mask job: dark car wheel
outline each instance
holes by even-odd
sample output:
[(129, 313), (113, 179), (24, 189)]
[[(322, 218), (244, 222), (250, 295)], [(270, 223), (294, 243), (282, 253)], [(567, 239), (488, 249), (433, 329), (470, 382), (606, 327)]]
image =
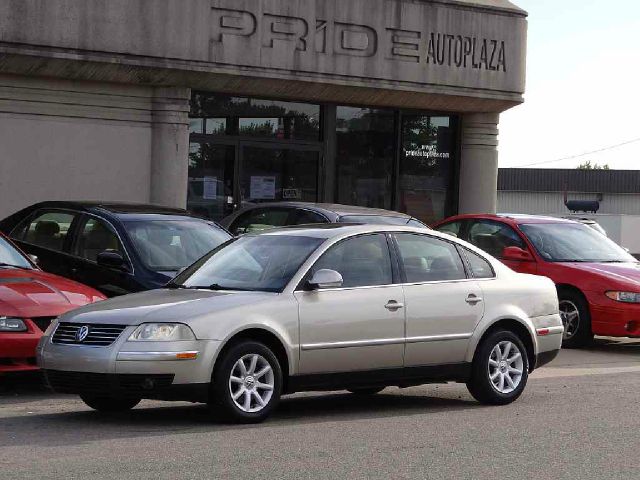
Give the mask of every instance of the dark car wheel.
[(526, 350), (520, 338), (511, 331), (500, 330), (491, 334), (480, 343), (473, 361), (471, 378), (467, 385), (469, 391), (476, 400), (484, 404), (503, 405), (513, 402), (522, 394), (527, 383), (529, 363)]
[(280, 365), (276, 357), (268, 347), (261, 343), (253, 341), (243, 341), (225, 352), (215, 368), (212, 385), (212, 407), (219, 409), (225, 418), (240, 423), (257, 423), (266, 419), (279, 403), (282, 387), (282, 374)]
[(591, 327), (591, 319), (588, 305), (583, 296), (576, 292), (568, 290), (560, 290), (559, 295), (559, 299), (560, 315), (565, 329), (563, 335), (563, 347), (568, 348), (577, 348), (589, 345), (593, 339), (593, 335)]
[(358, 395), (373, 395), (379, 393), (384, 390), (385, 387), (371, 387), (369, 388), (358, 388), (348, 389), (349, 392)]
[(126, 398), (91, 396), (93, 395), (79, 395), (83, 402), (91, 408), (100, 412), (108, 413), (121, 412), (129, 410), (135, 407), (142, 399), (136, 398)]

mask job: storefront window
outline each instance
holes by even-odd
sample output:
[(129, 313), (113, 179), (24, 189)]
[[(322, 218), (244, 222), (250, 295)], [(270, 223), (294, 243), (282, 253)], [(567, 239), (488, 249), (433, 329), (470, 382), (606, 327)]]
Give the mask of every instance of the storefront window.
[(400, 209), (429, 224), (444, 218), (449, 212), (449, 202), (451, 186), (454, 138), (452, 132), (450, 117), (443, 117), (416, 115), (402, 115), (402, 146), (400, 162)]
[(201, 93), (195, 92), (192, 97), (191, 108), (191, 133), (200, 133), (224, 135), (234, 135), (292, 140), (320, 141), (320, 106), (312, 104), (237, 97), (207, 93)]
[(346, 107), (337, 107), (336, 131), (337, 137), (337, 154), (336, 158), (337, 170), (337, 199), (339, 203), (388, 209), (392, 208), (392, 176), (395, 154), (395, 143), (394, 112), (390, 110)]
[(190, 146), (188, 170), (188, 182), (187, 207), (189, 211), (207, 218), (220, 219), (233, 212), (233, 175), (235, 151), (233, 146), (206, 143), (192, 142)]

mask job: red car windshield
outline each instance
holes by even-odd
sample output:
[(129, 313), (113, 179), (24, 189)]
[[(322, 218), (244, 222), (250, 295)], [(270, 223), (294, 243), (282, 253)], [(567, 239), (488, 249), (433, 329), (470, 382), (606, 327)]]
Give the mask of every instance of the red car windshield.
[(4, 238), (0, 237), (0, 267), (13, 267), (29, 269), (33, 268), (30, 262), (12, 245)]
[(564, 223), (553, 223), (549, 224), (520, 224), (520, 228), (543, 258), (548, 261), (557, 262), (615, 263), (637, 262), (637, 260), (623, 249), (612, 241), (588, 226), (582, 224)]

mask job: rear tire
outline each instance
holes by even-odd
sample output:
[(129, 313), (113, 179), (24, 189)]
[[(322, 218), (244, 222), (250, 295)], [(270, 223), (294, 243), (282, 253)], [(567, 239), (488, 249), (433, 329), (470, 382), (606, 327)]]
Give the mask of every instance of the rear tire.
[(215, 367), (212, 385), (212, 397), (211, 406), (220, 410), (223, 417), (237, 423), (257, 423), (265, 420), (278, 405), (282, 389), (282, 374), (280, 365), (274, 353), (264, 344), (254, 341), (242, 341), (225, 352)]
[(128, 411), (140, 403), (141, 399), (139, 398), (128, 398), (106, 397), (101, 397), (89, 395), (80, 395), (80, 397), (85, 404), (95, 410), (104, 413), (112, 413)]
[(511, 331), (503, 330), (498, 330), (482, 340), (476, 351), (473, 362), (471, 379), (467, 382), (467, 387), (472, 396), (481, 403), (492, 405), (505, 405), (513, 402), (522, 394), (528, 379), (529, 361), (526, 349), (519, 337)]
[(364, 396), (373, 395), (379, 393), (385, 389), (385, 387), (371, 387), (369, 388), (358, 388), (348, 389), (349, 392), (356, 395), (360, 395)]
[(563, 341), (562, 346), (565, 348), (578, 348), (585, 347), (591, 344), (593, 340), (590, 311), (588, 305), (583, 296), (576, 292), (569, 290), (559, 290), (559, 296), (560, 312), (565, 330), (563, 334)]

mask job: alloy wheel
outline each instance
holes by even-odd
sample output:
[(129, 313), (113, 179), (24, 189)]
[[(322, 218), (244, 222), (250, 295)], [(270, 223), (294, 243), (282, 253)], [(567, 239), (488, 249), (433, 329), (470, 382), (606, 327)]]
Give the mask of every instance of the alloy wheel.
[(508, 394), (517, 389), (522, 379), (524, 367), (524, 363), (521, 352), (517, 345), (510, 341), (502, 341), (495, 345), (490, 354), (488, 362), (488, 373), (490, 381), (494, 389), (502, 394)]
[(566, 340), (570, 339), (576, 335), (580, 325), (580, 315), (578, 307), (571, 301), (567, 300), (561, 300), (559, 306), (561, 319), (563, 323), (564, 327), (563, 339)]
[(264, 357), (258, 354), (248, 354), (241, 357), (234, 365), (231, 371), (229, 382), (229, 390), (234, 404), (241, 410), (245, 412), (252, 413), (258, 412), (265, 408), (271, 399), (275, 385), (275, 379), (272, 367)]

